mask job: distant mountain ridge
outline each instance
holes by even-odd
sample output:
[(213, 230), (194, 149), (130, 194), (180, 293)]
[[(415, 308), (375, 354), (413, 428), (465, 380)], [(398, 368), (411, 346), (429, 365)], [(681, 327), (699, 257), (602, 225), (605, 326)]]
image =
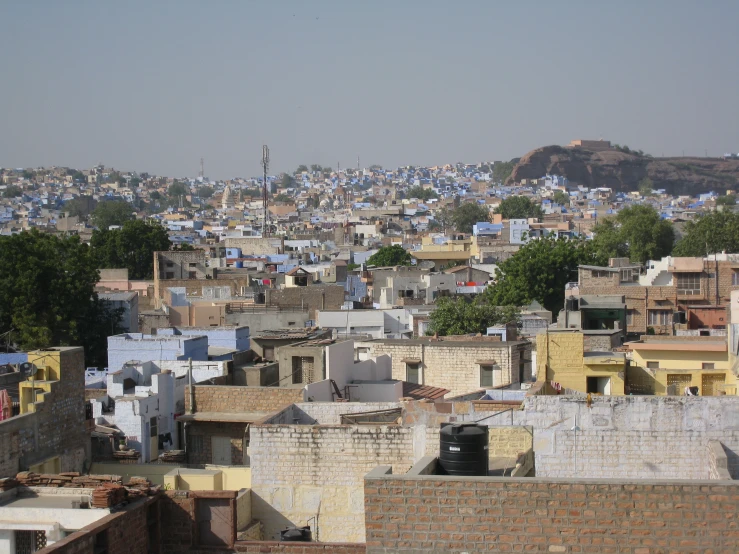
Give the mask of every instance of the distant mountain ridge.
[(594, 151), (553, 145), (532, 150), (519, 160), (508, 179), (507, 184), (517, 183), (524, 179), (534, 179), (549, 174), (564, 176), (573, 184), (595, 187), (608, 187), (620, 192), (637, 191), (641, 180), (648, 176), (653, 182), (655, 189), (665, 189), (667, 193), (675, 195), (693, 195), (711, 191), (722, 192), (739, 188), (739, 160), (733, 159), (689, 157), (655, 158), (632, 153), (626, 153), (615, 149)]

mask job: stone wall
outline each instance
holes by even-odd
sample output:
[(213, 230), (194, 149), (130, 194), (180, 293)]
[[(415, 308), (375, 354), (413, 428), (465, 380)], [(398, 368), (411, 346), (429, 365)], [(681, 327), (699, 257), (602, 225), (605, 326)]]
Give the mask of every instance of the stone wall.
[(488, 430), (489, 442), (489, 457), (517, 458), (521, 454), (526, 452), (533, 447), (533, 429), (530, 427), (518, 426), (489, 426)]
[(586, 480), (567, 481), (546, 479), (388, 475), (389, 468), (378, 468), (365, 478), (366, 545), (368, 554), (431, 554), (473, 552), (477, 553), (523, 551), (569, 553), (614, 553), (645, 554), (661, 552), (687, 553), (702, 552), (738, 552), (739, 546), (739, 483), (729, 482), (660, 481)]
[[(204, 552), (219, 554), (233, 551), (232, 547), (236, 537), (236, 491), (166, 491), (162, 496), (160, 502), (160, 512), (162, 532), (160, 542), (160, 554), (174, 554)], [(200, 540), (200, 520), (208, 511), (198, 509), (198, 502), (208, 502), (214, 500), (223, 506), (213, 511), (211, 517), (219, 520), (219, 528), (212, 526), (213, 530), (219, 534), (227, 532), (229, 536), (223, 537), (226, 544), (221, 550), (217, 547), (198, 544)]]
[[(218, 412), (229, 413), (252, 412), (270, 412), (278, 410), (295, 402), (303, 401), (303, 390), (299, 388), (265, 387), (226, 386), (218, 385), (194, 385), (195, 411), (200, 412)], [(185, 410), (189, 412), (190, 404), (189, 386), (185, 394)]]
[[(195, 421), (187, 424), (187, 458), (189, 464), (211, 464), (216, 463), (213, 459), (213, 453), (212, 440), (214, 436), (221, 437), (229, 437), (231, 446), (231, 464), (236, 466), (247, 465), (249, 461), (245, 450), (245, 441), (246, 423), (207, 422)], [(192, 437), (198, 437), (195, 441)]]
[[(735, 453), (739, 451), (739, 430), (735, 427), (739, 417), (739, 404), (731, 397), (680, 397), (616, 396), (594, 397), (589, 405), (585, 398), (558, 396), (536, 396), (525, 399), (524, 410), (514, 413), (514, 424), (532, 426), (534, 430), (534, 446), (537, 476), (570, 478), (577, 477), (599, 478), (608, 477), (650, 479), (709, 479), (709, 466), (707, 450), (709, 441), (716, 440), (723, 443), (729, 459), (736, 459)], [(736, 466), (729, 464), (732, 477), (736, 478)]]
[(413, 463), (413, 429), (394, 425), (362, 426), (334, 425), (267, 425), (255, 424), (250, 429), (250, 444), (252, 475), (252, 516), (264, 524), (264, 538), (273, 540), (279, 537), (279, 531), (288, 526), (304, 526), (310, 518), (318, 517), (318, 526), (313, 539), (323, 542), (364, 542), (364, 514), (363, 476), (381, 460), (401, 472), (407, 471)]
[(246, 542), (236, 543), (235, 548), (236, 552), (243, 553), (255, 553), (263, 554), (267, 553), (282, 554), (366, 554), (366, 548), (364, 544), (339, 543), (324, 544), (326, 543), (298, 543), (266, 541)]
[(344, 303), (345, 295), (344, 287), (340, 285), (313, 285), (306, 287), (294, 287), (282, 289), (266, 289), (266, 305), (283, 308), (300, 308), (309, 312), (310, 319), (316, 320), (318, 310), (339, 310)]
[(38, 393), (33, 412), (11, 418), (0, 423), (0, 477), (14, 476), (17, 472), (56, 456), (60, 457), (61, 471), (80, 471), (89, 451), (90, 439), (85, 426), (84, 349), (80, 347), (64, 347), (28, 353), (28, 361), (40, 368), (49, 367), (60, 379), (52, 383), (50, 392)]
[[(423, 375), (423, 384), (450, 389), (449, 396), (461, 395), (481, 388), (480, 362), (495, 360), (502, 370), (495, 372), (494, 387), (519, 382), (520, 350), (530, 350), (530, 344), (487, 341), (472, 342), (446, 341), (439, 342), (408, 340), (383, 340), (361, 343), (361, 346), (369, 346), (371, 358), (385, 353), (392, 357), (392, 378), (407, 381), (406, 359), (421, 360), (421, 368)], [(531, 378), (530, 364), (526, 364), (524, 380)]]
[(722, 444), (718, 441), (709, 441), (707, 447), (708, 451), (709, 473), (709, 478), (717, 480), (730, 480), (731, 476), (728, 469), (728, 462), (726, 453)]

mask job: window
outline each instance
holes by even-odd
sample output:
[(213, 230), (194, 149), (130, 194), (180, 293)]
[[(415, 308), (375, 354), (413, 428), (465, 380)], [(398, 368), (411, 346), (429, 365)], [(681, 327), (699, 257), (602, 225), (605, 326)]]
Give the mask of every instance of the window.
[(406, 363), (406, 370), (407, 374), (406, 381), (417, 384), (421, 384), (421, 377), (420, 364), (416, 363)]
[(191, 279), (196, 279), (197, 277), (197, 273), (194, 271), (189, 271), (188, 274), (188, 278)]
[(195, 262), (191, 262), (188, 264), (190, 268), (193, 268), (197, 266), (197, 263)]
[(653, 326), (664, 326), (669, 325), (672, 311), (668, 310), (648, 310), (648, 325)]
[(174, 272), (166, 272), (165, 275), (165, 279), (174, 279)]
[(650, 369), (659, 369), (659, 362), (655, 361), (650, 361), (648, 362), (647, 363), (647, 368)]
[(607, 278), (611, 277), (612, 273), (608, 271), (596, 270), (595, 270), (591, 272), (591, 276), (594, 278)]
[(705, 370), (713, 370), (715, 369), (714, 364), (715, 363), (702, 363), (702, 369)]
[(676, 273), (677, 289), (678, 295), (698, 295), (701, 291), (700, 273)]
[(626, 314), (626, 324), (627, 326), (631, 326), (634, 324), (634, 320), (635, 310), (631, 309), (627, 309)]
[(168, 268), (172, 268), (174, 266), (173, 262), (166, 262), (166, 267)]
[(187, 437), (187, 446), (189, 451), (193, 453), (199, 453), (203, 451), (203, 435), (191, 435)]
[(620, 283), (638, 282), (639, 276), (639, 268), (627, 268), (620, 270)]
[(158, 436), (158, 419), (156, 416), (150, 418), (150, 438), (154, 438)]
[(494, 367), (493, 365), (480, 365), (480, 387), (494, 387), (494, 382), (493, 373)]
[(732, 286), (739, 286), (739, 270), (734, 269), (732, 275)]

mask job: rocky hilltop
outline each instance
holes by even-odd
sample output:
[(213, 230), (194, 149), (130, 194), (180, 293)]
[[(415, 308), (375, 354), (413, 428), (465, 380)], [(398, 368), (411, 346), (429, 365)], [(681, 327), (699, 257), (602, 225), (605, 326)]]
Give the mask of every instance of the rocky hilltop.
[(592, 187), (609, 187), (616, 191), (626, 192), (638, 190), (639, 183), (646, 177), (651, 178), (655, 189), (665, 189), (669, 194), (678, 195), (688, 194), (693, 195), (704, 192), (714, 191), (719, 192), (739, 188), (739, 159), (681, 157), (671, 158), (653, 158), (632, 153), (627, 153), (614, 149), (597, 151), (557, 146), (548, 146), (531, 151), (522, 157), (513, 170), (506, 184), (518, 183), (523, 179), (538, 178), (550, 173), (566, 177), (571, 183)]

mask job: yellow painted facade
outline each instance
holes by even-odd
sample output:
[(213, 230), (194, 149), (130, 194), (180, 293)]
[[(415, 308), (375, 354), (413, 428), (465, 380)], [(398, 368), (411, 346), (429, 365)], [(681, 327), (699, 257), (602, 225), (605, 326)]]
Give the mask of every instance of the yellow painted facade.
[(211, 491), (247, 489), (251, 487), (251, 468), (225, 466), (207, 465), (205, 470), (180, 468), (171, 471), (164, 476), (164, 484), (166, 488), (173, 490), (192, 490)]
[(638, 343), (631, 343), (633, 365), (643, 368), (654, 378), (654, 395), (668, 395), (668, 385), (675, 385), (676, 395), (682, 395), (685, 387), (699, 387), (699, 394), (703, 396), (714, 396), (722, 394), (737, 395), (737, 377), (731, 372), (728, 351), (719, 351), (701, 350), (701, 345), (697, 342), (694, 350), (672, 350), (669, 343), (665, 343), (663, 349), (641, 349)]
[(566, 331), (562, 332), (551, 331), (537, 335), (537, 380), (546, 383), (546, 391), (553, 393), (552, 382), (559, 383), (563, 389), (571, 389), (584, 393), (588, 392), (588, 377), (596, 382), (605, 395), (624, 395), (624, 383), (626, 363), (622, 353), (584, 353), (584, 335), (579, 332)]
[(29, 471), (36, 473), (43, 474), (57, 474), (61, 472), (61, 460), (59, 456), (55, 456), (37, 464), (29, 466)]

